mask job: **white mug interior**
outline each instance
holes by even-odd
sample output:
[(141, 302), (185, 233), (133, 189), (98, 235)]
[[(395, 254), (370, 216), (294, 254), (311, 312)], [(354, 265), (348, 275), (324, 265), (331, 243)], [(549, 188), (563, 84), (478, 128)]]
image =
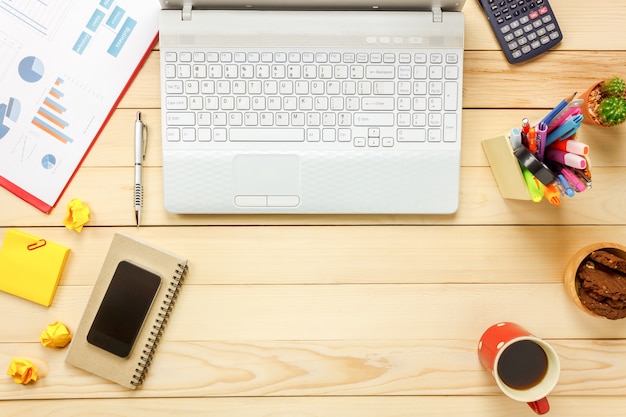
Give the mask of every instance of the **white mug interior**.
[[(525, 402), (531, 402), (539, 400), (547, 396), (557, 384), (560, 373), (560, 362), (557, 354), (551, 346), (544, 341), (533, 336), (521, 336), (506, 343), (498, 350), (493, 367), (493, 375), (496, 382), (501, 391), (514, 400)], [(497, 370), (499, 361), (502, 354), (508, 347), (515, 343), (525, 340), (532, 341), (541, 347), (545, 352), (547, 359), (547, 370), (542, 380), (535, 385), (526, 389), (516, 389), (509, 386), (504, 383), (498, 374)]]

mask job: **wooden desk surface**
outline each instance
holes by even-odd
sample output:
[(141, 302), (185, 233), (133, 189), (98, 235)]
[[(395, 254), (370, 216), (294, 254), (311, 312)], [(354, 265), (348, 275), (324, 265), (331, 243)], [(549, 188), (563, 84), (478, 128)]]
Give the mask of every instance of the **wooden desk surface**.
[[(105, 415), (204, 416), (357, 416), (374, 417), (419, 416), (529, 416), (530, 409), (503, 396), (480, 365), (475, 351), (478, 339), (488, 326), (499, 321), (516, 321), (555, 346), (563, 365), (560, 381), (550, 398), (553, 416), (622, 416), (626, 407), (626, 324), (587, 317), (566, 297), (561, 278), (567, 260), (581, 246), (600, 241), (626, 242), (626, 125), (612, 129), (582, 127), (578, 138), (592, 146), (594, 189), (556, 206), (501, 199), (479, 140), (505, 131), (525, 117), (536, 121), (565, 96), (584, 89), (595, 80), (626, 73), (625, 1), (551, 0), (565, 36), (559, 48), (533, 62), (515, 67), (507, 64), (474, 0), (466, 1), (466, 21), (461, 202), (456, 215), (182, 216), (169, 214), (162, 208), (160, 139), (152, 140), (147, 156), (144, 227), (135, 228), (132, 207), (132, 123), (136, 110), (142, 110), (154, 138), (160, 138), (159, 51), (156, 47), (54, 211), (47, 216), (0, 189), (0, 233), (13, 226), (69, 246), (72, 251), (52, 308), (44, 308), (0, 292), (0, 366), (7, 367), (13, 356), (33, 357), (46, 377), (34, 384), (22, 386), (0, 377), (0, 415), (86, 415), (99, 410)], [(133, 392), (64, 364), (65, 350), (48, 350), (39, 345), (39, 335), (48, 323), (60, 320), (75, 329), (114, 232), (120, 230), (189, 257), (190, 273), (144, 386)], [(79, 235), (61, 226), (66, 203), (77, 196), (92, 208), (91, 222)]]

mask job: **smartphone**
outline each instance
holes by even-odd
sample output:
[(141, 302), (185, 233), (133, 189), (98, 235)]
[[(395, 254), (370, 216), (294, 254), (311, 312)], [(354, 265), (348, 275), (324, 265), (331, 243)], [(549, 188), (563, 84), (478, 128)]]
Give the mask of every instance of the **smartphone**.
[(563, 36), (551, 6), (547, 0), (478, 0), (486, 15), (492, 29), (508, 61), (513, 64), (523, 62), (536, 57), (552, 48), (562, 40)]
[(87, 341), (91, 344), (123, 358), (128, 358), (162, 281), (160, 276), (154, 273), (127, 261), (121, 261), (118, 265), (97, 312), (87, 336)]

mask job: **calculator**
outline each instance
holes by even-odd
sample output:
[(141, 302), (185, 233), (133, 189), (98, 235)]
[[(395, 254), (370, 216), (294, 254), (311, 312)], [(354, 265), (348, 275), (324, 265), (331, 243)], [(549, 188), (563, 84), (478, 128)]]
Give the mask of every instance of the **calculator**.
[(562, 34), (558, 24), (548, 0), (478, 0), (486, 15), (489, 22), (508, 61), (513, 64), (523, 62), (533, 58), (552, 48), (562, 40)]

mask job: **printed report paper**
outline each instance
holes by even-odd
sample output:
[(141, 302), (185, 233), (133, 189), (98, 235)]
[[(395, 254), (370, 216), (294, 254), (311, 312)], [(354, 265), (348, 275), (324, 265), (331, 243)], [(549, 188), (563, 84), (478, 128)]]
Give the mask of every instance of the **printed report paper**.
[(158, 28), (159, 3), (151, 0), (0, 0), (0, 184), (44, 212), (50, 212), (73, 176), (156, 39)]

